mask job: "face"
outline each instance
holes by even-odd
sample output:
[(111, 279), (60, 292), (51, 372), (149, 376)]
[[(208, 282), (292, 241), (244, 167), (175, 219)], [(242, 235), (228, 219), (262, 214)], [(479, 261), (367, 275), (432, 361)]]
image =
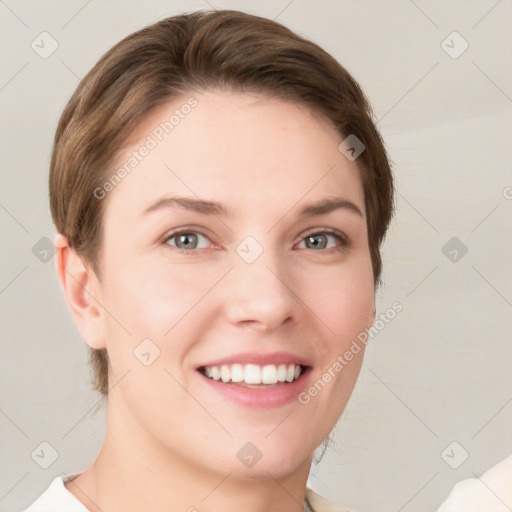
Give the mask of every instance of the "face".
[[(373, 323), (374, 285), (367, 235), (363, 190), (358, 167), (337, 150), (342, 138), (327, 122), (303, 107), (257, 95), (211, 91), (193, 95), (197, 103), (186, 109), (188, 95), (160, 107), (145, 119), (112, 170), (116, 171), (129, 161), (125, 178), (114, 186), (105, 186), (104, 246), (101, 281), (96, 292), (104, 309), (102, 327), (110, 361), (109, 416), (119, 436), (129, 436), (139, 457), (166, 457), (219, 473), (253, 477), (286, 475), (305, 462), (329, 433), (345, 407), (359, 372), (364, 350), (355, 353), (349, 362), (343, 356), (359, 333)], [(165, 123), (177, 112), (171, 130)]]

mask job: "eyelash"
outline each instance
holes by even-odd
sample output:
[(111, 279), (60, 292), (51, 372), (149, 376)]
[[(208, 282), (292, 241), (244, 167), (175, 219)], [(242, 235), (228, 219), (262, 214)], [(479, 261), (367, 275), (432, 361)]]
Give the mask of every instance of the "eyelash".
[[(314, 252), (329, 253), (338, 252), (346, 248), (350, 245), (347, 237), (341, 232), (335, 229), (327, 228), (329, 229), (312, 230), (304, 234), (300, 242), (304, 241), (308, 237), (314, 235), (330, 235), (338, 239), (340, 244), (334, 247)], [(196, 229), (181, 229), (181, 230), (173, 232), (166, 236), (163, 242), (166, 246), (170, 240), (184, 234), (190, 234), (192, 233), (201, 235), (209, 240), (209, 237), (201, 231)], [(194, 249), (186, 250), (171, 246), (180, 253), (192, 256), (204, 249)]]

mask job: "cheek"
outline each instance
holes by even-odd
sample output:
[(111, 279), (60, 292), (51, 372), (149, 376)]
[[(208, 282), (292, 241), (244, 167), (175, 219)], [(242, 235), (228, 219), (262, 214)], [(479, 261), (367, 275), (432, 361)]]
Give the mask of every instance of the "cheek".
[(373, 321), (374, 299), (374, 287), (371, 263), (367, 262), (333, 271), (321, 273), (315, 277), (314, 286), (310, 283), (307, 289), (307, 303), (324, 325), (326, 332), (330, 333), (329, 337), (332, 341), (331, 350), (342, 350), (345, 345), (355, 339), (359, 333), (370, 327)]
[(107, 296), (106, 301), (109, 305), (113, 314), (117, 313), (129, 330), (142, 335), (163, 337), (172, 327), (193, 310), (195, 305), (213, 284), (214, 276), (209, 278), (206, 273), (194, 272), (179, 265), (161, 263), (153, 265), (138, 265), (131, 268), (127, 267), (121, 273), (118, 268), (111, 274), (111, 278), (107, 286)]
[[(114, 373), (119, 378), (130, 370), (130, 380), (140, 381), (140, 387), (149, 392), (153, 389), (164, 390), (175, 383), (165, 369), (185, 384), (188, 377), (185, 368), (194, 345), (200, 341), (205, 330), (211, 329), (221, 314), (221, 302), (215, 299), (214, 288), (227, 270), (225, 266), (199, 270), (198, 266), (161, 261), (153, 264), (139, 264), (130, 268), (120, 266), (112, 271), (106, 287), (105, 306), (111, 314), (105, 316), (108, 329), (107, 348)], [(148, 367), (143, 365), (136, 355), (148, 353), (158, 355)]]

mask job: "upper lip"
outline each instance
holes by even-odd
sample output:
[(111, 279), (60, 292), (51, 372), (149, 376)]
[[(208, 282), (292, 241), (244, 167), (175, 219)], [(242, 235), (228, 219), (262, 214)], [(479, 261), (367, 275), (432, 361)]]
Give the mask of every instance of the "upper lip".
[(220, 358), (197, 366), (196, 369), (207, 367), (235, 364), (253, 364), (262, 366), (272, 364), (276, 365), (283, 364), (294, 364), (304, 366), (311, 366), (310, 361), (300, 356), (287, 352), (260, 353), (256, 352), (244, 352)]

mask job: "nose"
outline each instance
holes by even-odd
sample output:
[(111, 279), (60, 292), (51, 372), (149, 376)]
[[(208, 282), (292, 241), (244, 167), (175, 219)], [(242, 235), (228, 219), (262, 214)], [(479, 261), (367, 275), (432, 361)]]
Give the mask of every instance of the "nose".
[(229, 274), (229, 283), (226, 283), (225, 310), (228, 320), (235, 325), (247, 325), (265, 332), (270, 332), (286, 322), (290, 323), (296, 319), (300, 302), (293, 290), (293, 283), (292, 274), (283, 261), (266, 249), (254, 262), (249, 263), (237, 255), (234, 256), (235, 260), (233, 269)]

